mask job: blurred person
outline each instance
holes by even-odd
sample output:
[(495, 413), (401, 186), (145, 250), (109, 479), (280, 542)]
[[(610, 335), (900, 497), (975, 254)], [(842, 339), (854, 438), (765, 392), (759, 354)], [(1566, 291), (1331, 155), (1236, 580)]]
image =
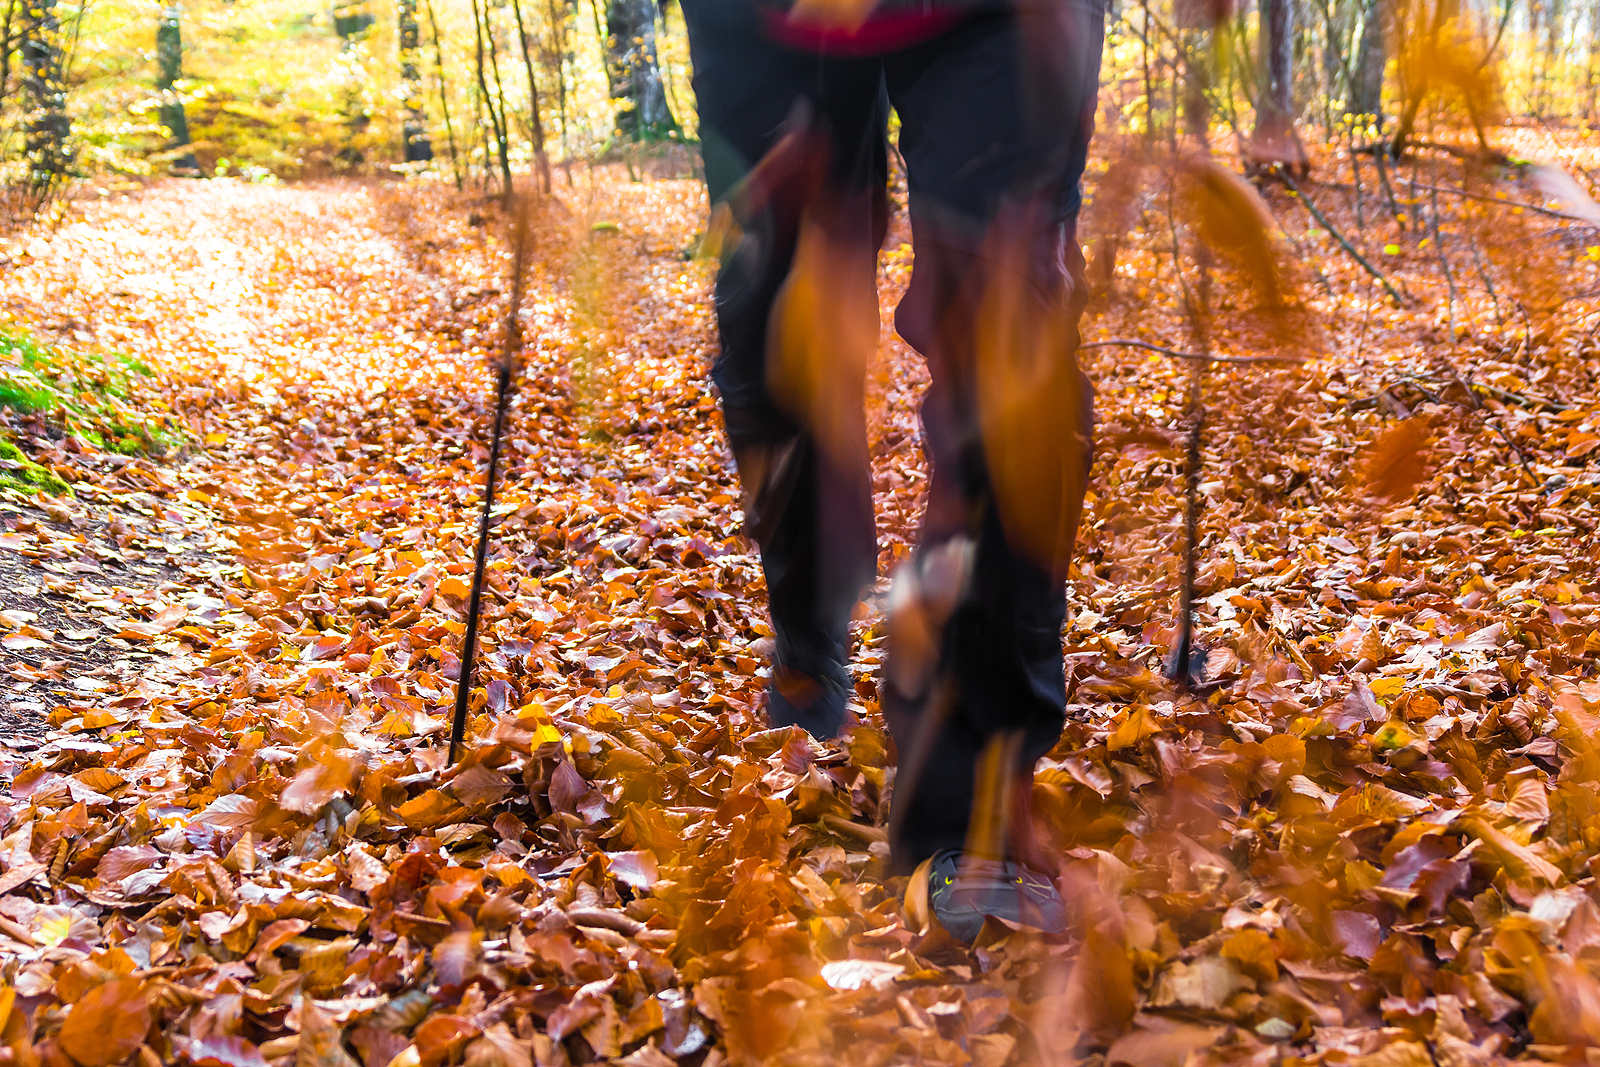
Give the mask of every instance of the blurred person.
[(932, 380), (920, 411), (932, 477), (918, 550), (898, 571), (890, 597), (890, 646), (879, 697), (899, 753), (889, 835), (895, 870), (914, 873), (907, 896), (924, 902), (952, 933), (969, 941), (990, 913), (1049, 930), (1062, 926), (1062, 903), (1034, 848), (1026, 803), (1034, 763), (1058, 741), (1064, 722), (1064, 579), (1087, 482), (1092, 432), (1092, 390), (1076, 364), (1077, 320), (1087, 295), (1075, 221), (1095, 106), (1103, 31), (1102, 0), (680, 0), (688, 26), (705, 169), (722, 262), (715, 289), (721, 350), (712, 368), (741, 481), (747, 533), (760, 545), (775, 643), (767, 705), (772, 726), (798, 725), (825, 739), (848, 726), (848, 626), (857, 600), (876, 577), (877, 549), (863, 403), (865, 366), (879, 340), (875, 258), (887, 232), (888, 123), (894, 109), (907, 178), (915, 265), (894, 326), (927, 361)]

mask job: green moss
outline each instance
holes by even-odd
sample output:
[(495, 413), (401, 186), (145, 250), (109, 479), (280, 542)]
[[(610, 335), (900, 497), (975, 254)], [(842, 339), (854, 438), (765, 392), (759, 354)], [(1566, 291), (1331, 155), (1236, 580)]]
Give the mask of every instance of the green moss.
[(126, 370), (143, 377), (155, 377), (155, 370), (136, 358), (119, 353), (115, 353), (115, 358)]
[(0, 328), (0, 406), (27, 412), (44, 410), (58, 403), (79, 408), (86, 407), (82, 393), (96, 400), (128, 398), (134, 378), (154, 377), (155, 372), (140, 360), (117, 352), (106, 355), (90, 352), (77, 352), (44, 344), (16, 328)]
[[(135, 401), (141, 379), (154, 378), (154, 371), (143, 362), (120, 353), (99, 354), (45, 344), (14, 324), (0, 326), (0, 407), (24, 414), (48, 413), (52, 420), (93, 448), (129, 455), (160, 454), (181, 443), (182, 436), (168, 428), (169, 419), (149, 417)], [(4, 471), (0, 477), (8, 485), (20, 484), (18, 471)], [(37, 468), (53, 482), (52, 493), (66, 488), (47, 471)], [(24, 487), (45, 487), (37, 478), (25, 478)], [(10, 455), (0, 457), (19, 461)]]
[(16, 489), (31, 493), (43, 491), (57, 496), (68, 490), (68, 485), (47, 469), (33, 462), (12, 443), (0, 439), (0, 487)]
[(0, 406), (26, 413), (31, 413), (45, 410), (52, 406), (56, 399), (56, 394), (47, 388), (18, 379), (8, 375), (0, 376)]

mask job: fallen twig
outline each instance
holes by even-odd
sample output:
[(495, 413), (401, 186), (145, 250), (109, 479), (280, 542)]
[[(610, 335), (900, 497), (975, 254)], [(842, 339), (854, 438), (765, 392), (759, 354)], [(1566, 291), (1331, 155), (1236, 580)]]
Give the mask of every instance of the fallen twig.
[[(1422, 149), (1442, 152), (1463, 160), (1502, 164), (1509, 161), (1503, 153), (1493, 150), (1486, 152), (1482, 148), (1472, 149), (1434, 142), (1407, 139), (1404, 146), (1408, 150)], [(1350, 151), (1356, 153), (1374, 155), (1381, 153), (1392, 159), (1398, 158), (1394, 144), (1387, 140), (1382, 140), (1352, 147)]]
[(1552, 413), (1560, 413), (1572, 410), (1570, 406), (1542, 398), (1520, 394), (1493, 386), (1468, 381), (1466, 384), (1472, 389), (1478, 390), (1503, 400), (1507, 400), (1524, 407), (1547, 410)]
[[(1531, 408), (1541, 408), (1552, 413), (1559, 413), (1571, 410), (1571, 406), (1543, 398), (1517, 393), (1497, 387), (1454, 377), (1453, 382), (1469, 390), (1477, 390), (1504, 400), (1508, 400), (1521, 406)], [(1409, 375), (1394, 380), (1393, 385), (1410, 384), (1427, 394), (1417, 383), (1426, 382), (1438, 382), (1439, 378), (1429, 375)]]
[(1413, 182), (1414, 188), (1437, 193), (1444, 193), (1486, 203), (1523, 209), (1556, 218), (1578, 223), (1594, 229), (1594, 223), (1577, 216), (1525, 202), (1497, 198), (1474, 193), (1459, 188), (1431, 185), (1419, 182)]
[[(1444, 398), (1423, 386), (1421, 382), (1438, 382), (1436, 378), (1429, 376), (1405, 376), (1384, 387), (1380, 392), (1386, 393), (1393, 388), (1404, 385), (1416, 390), (1429, 400), (1437, 404), (1445, 403)], [(1537, 478), (1525, 452), (1498, 422), (1488, 422), (1509, 447), (1526, 473), (1537, 482)], [(1478, 389), (1493, 390), (1493, 387), (1478, 386), (1469, 379), (1465, 380), (1453, 375), (1452, 382), (1465, 390), (1474, 410), (1482, 410), (1472, 391)]]
[(1212, 362), (1240, 364), (1284, 362), (1289, 363), (1304, 363), (1304, 357), (1294, 356), (1227, 356), (1185, 352), (1143, 341), (1131, 339), (1113, 339), (1093, 342), (1086, 342), (1079, 345), (1080, 349), (1111, 347), (1133, 347), (1145, 349), (1177, 358), (1192, 360), (1203, 360)]
[(1397, 307), (1403, 307), (1406, 301), (1383, 274), (1370, 264), (1326, 217), (1281, 167), (1275, 167), (1273, 173), (1280, 178), (1304, 205), (1316, 221), (1333, 236), (1350, 256), (1383, 286)]

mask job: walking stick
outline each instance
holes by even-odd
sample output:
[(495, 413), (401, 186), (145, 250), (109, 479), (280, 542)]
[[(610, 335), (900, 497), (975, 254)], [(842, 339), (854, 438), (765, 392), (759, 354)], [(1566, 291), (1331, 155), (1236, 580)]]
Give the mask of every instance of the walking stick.
[(484, 504), (481, 516), (448, 754), (448, 764), (455, 765), (465, 730), (475, 656), (497, 467), (514, 366), (521, 349), (521, 331), (518, 312), (522, 298), (529, 239), (529, 207), (526, 198), (519, 198), (515, 219), (513, 281), (504, 334), (504, 342), (497, 370), (497, 402), (487, 471)]

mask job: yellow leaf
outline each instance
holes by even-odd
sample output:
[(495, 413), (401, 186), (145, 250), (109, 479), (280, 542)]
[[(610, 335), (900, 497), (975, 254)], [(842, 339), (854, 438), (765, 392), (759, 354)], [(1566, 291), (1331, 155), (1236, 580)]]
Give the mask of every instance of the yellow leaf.
[(1114, 729), (1107, 742), (1108, 751), (1116, 751), (1133, 746), (1144, 738), (1160, 732), (1161, 727), (1153, 721), (1145, 705), (1136, 705), (1129, 710), (1123, 722)]
[(1564, 878), (1560, 869), (1538, 856), (1528, 848), (1517, 843), (1488, 823), (1482, 816), (1475, 815), (1462, 820), (1462, 826), (1482, 840), (1488, 851), (1499, 861), (1509, 877), (1515, 880), (1540, 880), (1552, 886), (1560, 885)]
[(1375, 748), (1382, 750), (1394, 750), (1403, 748), (1414, 740), (1414, 736), (1404, 723), (1392, 719), (1374, 733), (1372, 743)]
[(1399, 694), (1403, 690), (1406, 681), (1403, 677), (1387, 676), (1372, 680), (1369, 684), (1369, 688), (1375, 696), (1388, 700)]
[(1275, 947), (1269, 935), (1257, 929), (1248, 928), (1237, 931), (1225, 942), (1221, 950), (1222, 956), (1236, 961), (1244, 972), (1256, 978), (1268, 981), (1276, 980), (1278, 976), (1277, 955)]
[(65, 909), (54, 909), (38, 923), (35, 933), (35, 939), (41, 946), (50, 947), (58, 945), (70, 935), (72, 924), (72, 913)]

